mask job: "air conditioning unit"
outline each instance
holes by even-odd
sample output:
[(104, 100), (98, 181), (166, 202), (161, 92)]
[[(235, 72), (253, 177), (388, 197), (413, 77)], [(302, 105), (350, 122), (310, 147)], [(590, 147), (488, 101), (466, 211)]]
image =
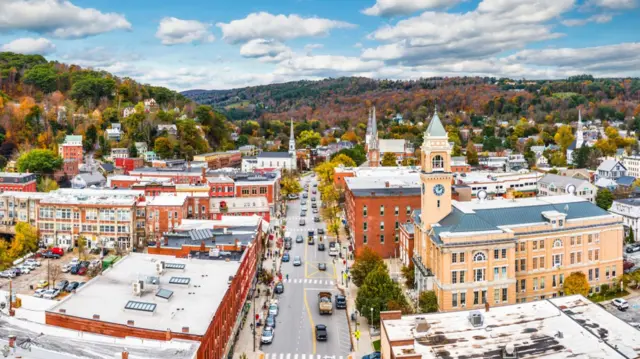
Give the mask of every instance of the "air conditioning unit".
[(164, 262), (156, 262), (155, 264), (156, 268), (156, 272), (159, 274), (162, 274), (164, 269)]
[(133, 294), (136, 296), (141, 296), (144, 284), (143, 285), (143, 281), (134, 281), (132, 284), (132, 285)]

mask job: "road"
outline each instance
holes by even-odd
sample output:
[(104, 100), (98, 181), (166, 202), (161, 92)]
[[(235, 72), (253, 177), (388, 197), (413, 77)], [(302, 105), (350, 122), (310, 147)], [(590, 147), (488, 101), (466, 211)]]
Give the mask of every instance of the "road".
[[(311, 208), (311, 197), (316, 197), (318, 209), (321, 205), (319, 193), (315, 195), (310, 191), (318, 188), (313, 187), (315, 181), (307, 177), (302, 179), (302, 185), (310, 183), (306, 206), (301, 206), (301, 199), (290, 201), (288, 206), (286, 232), (290, 232), (293, 239), (292, 247), (290, 251), (291, 261), (282, 263), (281, 271), (284, 276), (289, 275), (289, 280), (285, 279), (285, 292), (279, 296), (279, 314), (277, 318), (273, 343), (261, 346), (267, 359), (287, 359), (346, 358), (351, 348), (346, 310), (334, 308), (332, 315), (319, 315), (317, 294), (321, 291), (331, 291), (333, 296), (340, 294), (335, 285), (340, 276), (328, 252), (328, 243), (326, 238), (323, 242), (327, 248), (325, 251), (317, 251), (318, 240), (314, 245), (307, 244), (307, 235), (309, 230), (326, 229), (325, 222), (314, 222), (314, 217), (321, 214), (314, 214)], [(325, 343), (316, 341), (314, 329), (316, 324), (325, 324), (328, 329), (328, 339)], [(301, 207), (307, 208), (306, 225), (300, 227)], [(302, 257), (302, 266), (293, 267), (293, 259), (296, 255)], [(326, 271), (318, 271), (318, 263), (325, 263), (327, 267)], [(295, 238), (298, 234), (304, 237), (304, 243), (296, 243)]]

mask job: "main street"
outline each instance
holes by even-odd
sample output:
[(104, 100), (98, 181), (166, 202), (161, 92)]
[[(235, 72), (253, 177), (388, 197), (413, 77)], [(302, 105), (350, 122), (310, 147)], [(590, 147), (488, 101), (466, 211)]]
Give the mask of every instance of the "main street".
[[(289, 262), (283, 262), (281, 268), (285, 289), (284, 293), (279, 296), (279, 313), (276, 319), (276, 325), (273, 344), (261, 345), (267, 359), (311, 359), (332, 357), (336, 359), (345, 358), (350, 352), (351, 346), (346, 309), (336, 309), (334, 301), (333, 314), (320, 316), (318, 306), (318, 292), (329, 291), (334, 296), (340, 294), (336, 287), (336, 281), (340, 280), (340, 275), (333, 262), (333, 257), (329, 256), (329, 241), (325, 238), (322, 243), (326, 246), (325, 251), (318, 251), (318, 240), (312, 245), (308, 244), (308, 231), (314, 230), (317, 236), (317, 228), (323, 228), (326, 232), (326, 225), (323, 220), (314, 223), (314, 217), (321, 217), (320, 193), (312, 194), (312, 190), (319, 191), (313, 185), (317, 182), (309, 177), (303, 177), (301, 185), (309, 184), (308, 196), (305, 206), (301, 205), (302, 198), (289, 202), (286, 219), (286, 231), (292, 238), (292, 248), (289, 252), (291, 258)], [(318, 324), (327, 325), (328, 341), (316, 341), (314, 327)], [(319, 213), (313, 214), (311, 197), (315, 197)], [(302, 259), (302, 266), (293, 266), (293, 258), (299, 255)], [(318, 266), (321, 262), (327, 265), (326, 271), (319, 271)], [(303, 243), (296, 243), (297, 235), (303, 235)], [(301, 217), (301, 208), (307, 208), (306, 217)], [(298, 225), (301, 218), (305, 218), (306, 224), (302, 226)], [(287, 273), (289, 278), (285, 280)]]

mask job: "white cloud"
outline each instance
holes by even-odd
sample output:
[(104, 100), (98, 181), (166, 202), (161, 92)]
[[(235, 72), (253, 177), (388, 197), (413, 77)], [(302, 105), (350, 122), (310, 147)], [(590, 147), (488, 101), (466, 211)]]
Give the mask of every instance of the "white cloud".
[(56, 46), (52, 42), (47, 39), (43, 38), (20, 38), (10, 42), (6, 44), (2, 45), (1, 50), (11, 52), (25, 54), (36, 54), (45, 55), (55, 52)]
[(394, 25), (384, 26), (368, 36), (370, 39), (387, 42), (377, 47), (364, 49), (362, 57), (366, 59), (377, 59), (405, 65), (435, 63), (442, 60), (461, 60), (487, 57), (510, 50), (523, 48), (530, 43), (556, 38), (563, 35), (553, 31), (549, 21), (572, 9), (576, 0), (541, 0), (533, 2), (515, 2), (504, 0), (483, 0), (474, 11), (463, 13), (433, 12), (429, 11), (401, 21)]
[(279, 64), (275, 71), (277, 74), (284, 74), (292, 76), (309, 76), (326, 77), (349, 76), (363, 76), (382, 68), (384, 64), (382, 61), (366, 61), (356, 57), (351, 57), (327, 55), (316, 55), (314, 56), (302, 56), (294, 57)]
[(307, 56), (311, 55), (313, 51), (313, 50), (322, 48), (325, 46), (322, 44), (308, 44), (304, 46), (304, 51)]
[(376, 0), (376, 2), (372, 7), (364, 9), (362, 13), (372, 16), (381, 16), (386, 17), (400, 15), (409, 15), (417, 11), (422, 10), (449, 7), (465, 0)]
[(21, 30), (50, 35), (59, 38), (82, 38), (115, 30), (131, 30), (131, 25), (123, 15), (114, 13), (104, 13), (92, 8), (83, 8), (73, 5), (69, 0), (0, 0), (0, 32), (15, 31)]
[(606, 8), (613, 9), (630, 9), (634, 8), (638, 6), (638, 0), (590, 0), (587, 4), (589, 5)]
[(329, 34), (330, 30), (338, 28), (352, 28), (356, 26), (349, 23), (327, 19), (319, 18), (304, 18), (296, 14), (288, 15), (275, 15), (265, 12), (251, 13), (246, 18), (232, 21), (228, 23), (217, 23), (216, 26), (220, 27), (223, 33), (223, 39), (230, 43), (241, 43), (254, 39), (267, 38), (281, 41), (304, 37), (310, 37), (325, 36)]
[(257, 39), (252, 39), (241, 47), (240, 52), (241, 56), (248, 58), (256, 58), (264, 62), (279, 62), (290, 57), (292, 55), (289, 47), (275, 40)]
[(587, 18), (581, 19), (567, 19), (562, 21), (562, 24), (569, 27), (586, 25), (587, 23), (594, 22), (600, 24), (609, 22), (612, 20), (613, 16), (609, 14), (597, 14), (599, 15), (594, 15)]
[(163, 45), (172, 45), (199, 42), (198, 43), (214, 42), (215, 38), (214, 35), (208, 30), (212, 25), (193, 20), (184, 20), (173, 17), (166, 17), (161, 20), (155, 36), (161, 40)]
[(354, 44), (354, 47), (357, 48), (362, 48), (363, 46), (364, 45), (360, 42), (358, 42)]

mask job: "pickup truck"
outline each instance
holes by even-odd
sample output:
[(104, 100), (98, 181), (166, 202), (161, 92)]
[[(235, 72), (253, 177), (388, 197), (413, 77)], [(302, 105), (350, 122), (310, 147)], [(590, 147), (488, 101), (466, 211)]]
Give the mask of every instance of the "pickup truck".
[(333, 307), (332, 298), (332, 294), (329, 292), (320, 292), (318, 295), (319, 311), (321, 315), (324, 314), (332, 314)]

